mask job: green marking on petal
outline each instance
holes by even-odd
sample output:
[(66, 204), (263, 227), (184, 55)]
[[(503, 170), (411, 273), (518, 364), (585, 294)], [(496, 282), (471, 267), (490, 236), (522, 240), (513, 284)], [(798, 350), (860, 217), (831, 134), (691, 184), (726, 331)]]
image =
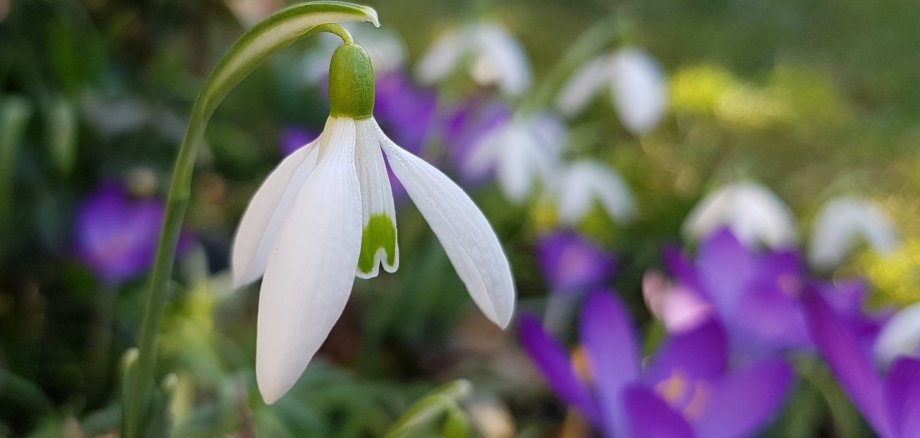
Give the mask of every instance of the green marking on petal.
[(386, 264), (391, 266), (395, 263), (396, 247), (396, 228), (389, 216), (383, 213), (379, 213), (371, 216), (363, 231), (362, 238), (361, 251), (358, 263), (358, 268), (361, 272), (366, 274), (372, 271), (376, 262), (375, 257), (379, 249), (383, 249), (386, 253)]

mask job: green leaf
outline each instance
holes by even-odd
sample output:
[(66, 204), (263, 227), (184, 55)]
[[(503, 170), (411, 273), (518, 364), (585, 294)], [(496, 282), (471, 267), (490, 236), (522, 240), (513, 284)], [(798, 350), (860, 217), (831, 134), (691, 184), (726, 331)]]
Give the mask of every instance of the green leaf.
[(50, 155), (54, 166), (61, 175), (66, 177), (70, 175), (74, 167), (77, 149), (77, 121), (76, 112), (72, 103), (63, 98), (58, 98), (46, 111), (45, 118), (46, 140), (50, 149)]
[[(421, 435), (421, 431), (427, 427), (442, 415), (458, 409), (458, 402), (468, 396), (472, 391), (472, 386), (469, 381), (460, 379), (437, 388), (410, 407), (402, 417), (390, 427), (385, 436), (389, 438), (395, 438), (417, 436)], [(449, 428), (455, 431), (459, 426), (452, 423)]]
[(32, 105), (28, 100), (18, 97), (9, 97), (0, 103), (0, 232), (4, 231), (9, 225), (12, 208), (13, 183), (15, 168), (15, 163), (25, 130), (33, 111)]

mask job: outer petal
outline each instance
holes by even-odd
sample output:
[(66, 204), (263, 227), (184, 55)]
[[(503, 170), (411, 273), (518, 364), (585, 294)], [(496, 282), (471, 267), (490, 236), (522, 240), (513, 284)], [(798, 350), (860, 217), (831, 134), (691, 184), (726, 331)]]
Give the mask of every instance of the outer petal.
[(604, 86), (609, 85), (611, 60), (609, 56), (602, 56), (592, 60), (576, 71), (560, 91), (556, 103), (557, 108), (564, 114), (570, 117), (579, 114)]
[(696, 431), (700, 437), (727, 438), (750, 436), (775, 415), (785, 399), (792, 380), (792, 371), (787, 363), (778, 360), (771, 360), (754, 365), (726, 376), (717, 382), (709, 400), (709, 405), (696, 424)]
[(894, 436), (900, 438), (920, 438), (920, 359), (903, 357), (897, 360), (893, 365), (891, 373), (885, 383), (886, 399), (889, 410), (889, 417), (892, 422)]
[(635, 384), (625, 388), (624, 397), (625, 412), (629, 422), (630, 436), (636, 438), (689, 438), (694, 436), (693, 430), (684, 417), (673, 409), (652, 390), (640, 384)]
[(589, 391), (578, 378), (567, 355), (561, 346), (546, 333), (536, 318), (529, 314), (523, 314), (519, 321), (519, 334), (521, 343), (542, 374), (547, 383), (562, 401), (569, 405), (578, 408), (588, 419), (599, 425), (601, 416)]
[(378, 268), (381, 263), (387, 272), (395, 272), (399, 262), (395, 209), (392, 191), (376, 131), (376, 122), (370, 119), (356, 121), (357, 141), (355, 158), (361, 192), (363, 226), (362, 245), (357, 268), (357, 276), (361, 278), (372, 278), (377, 276)]
[(882, 389), (882, 382), (873, 367), (869, 357), (862, 349), (856, 337), (814, 288), (809, 285), (803, 295), (802, 301), (811, 335), (815, 344), (845, 391), (875, 431), (883, 437), (891, 436)]
[(663, 116), (667, 102), (667, 91), (665, 81), (660, 69), (655, 61), (643, 51), (635, 49), (624, 49), (613, 55), (612, 66), (612, 87), (614, 94), (614, 105), (623, 124), (629, 131), (635, 134), (645, 133), (653, 129)]
[(624, 387), (638, 378), (639, 368), (639, 357), (636, 336), (627, 312), (622, 306), (608, 291), (593, 292), (587, 299), (581, 315), (580, 336), (588, 354), (588, 361), (605, 422), (604, 426), (609, 436), (623, 436), (626, 429), (626, 419), (623, 414), (622, 393)]
[(319, 142), (327, 140), (320, 138), (294, 152), (282, 161), (279, 165), (268, 177), (253, 197), (243, 215), (235, 236), (232, 255), (232, 266), (234, 286), (239, 287), (256, 280), (263, 274), (278, 231), (298, 191), (311, 174), (316, 163)]
[(332, 131), (321, 147), (319, 160), (314, 172), (297, 194), (281, 227), (269, 259), (260, 294), (257, 333), (256, 375), (259, 388), (266, 402), (273, 403), (291, 388), (325, 339), (344, 308), (351, 290), (360, 248), (361, 230), (361, 202), (354, 160), (355, 133), (354, 122), (349, 119), (331, 119), (326, 128)]
[(506, 327), (512, 316), (515, 298), (514, 286), (509, 264), (496, 235), (483, 214), (464, 191), (441, 172), (423, 160), (407, 152), (396, 145), (378, 128), (382, 147), (394, 172), (440, 241), (459, 276), (466, 286), (475, 302), (490, 319), (501, 327)]

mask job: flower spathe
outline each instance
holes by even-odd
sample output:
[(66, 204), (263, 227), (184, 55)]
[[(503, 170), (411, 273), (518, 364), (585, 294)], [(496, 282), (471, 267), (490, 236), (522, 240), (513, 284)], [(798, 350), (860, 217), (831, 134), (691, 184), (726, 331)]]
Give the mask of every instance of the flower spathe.
[(358, 46), (344, 45), (334, 54), (330, 73), (331, 114), (319, 139), (290, 155), (272, 172), (254, 196), (241, 221), (234, 244), (232, 261), (235, 286), (241, 286), (262, 277), (257, 328), (256, 379), (264, 400), (271, 404), (285, 394), (294, 384), (343, 312), (355, 278), (375, 278), (381, 265), (387, 272), (395, 272), (399, 263), (394, 202), (383, 158), (385, 154), (393, 171), (434, 232), (473, 299), (489, 319), (504, 328), (509, 323), (514, 305), (514, 287), (508, 261), (492, 228), (480, 210), (456, 184), (431, 165), (396, 145), (384, 134), (373, 117), (373, 77), (368, 58)]

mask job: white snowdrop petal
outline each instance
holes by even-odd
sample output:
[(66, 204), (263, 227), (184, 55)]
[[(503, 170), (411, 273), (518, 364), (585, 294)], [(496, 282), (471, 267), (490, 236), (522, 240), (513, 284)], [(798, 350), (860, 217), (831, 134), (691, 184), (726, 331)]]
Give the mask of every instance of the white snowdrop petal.
[(330, 140), (321, 146), (318, 161), (313, 173), (297, 194), (282, 225), (270, 256), (260, 291), (257, 329), (256, 374), (258, 386), (266, 403), (274, 403), (293, 386), (342, 313), (351, 290), (360, 248), (361, 230), (361, 197), (354, 159), (355, 143), (355, 129), (353, 120), (330, 118), (327, 128)]
[(636, 207), (634, 197), (623, 179), (615, 170), (591, 161), (580, 161), (570, 165), (561, 181), (558, 202), (559, 218), (561, 222), (571, 225), (577, 225), (589, 211), (593, 200), (597, 200), (611, 218), (624, 223), (632, 220), (636, 214)]
[(357, 134), (357, 141), (355, 158), (359, 181), (362, 200), (362, 248), (357, 267), (357, 277), (366, 279), (378, 276), (380, 264), (388, 272), (396, 272), (399, 261), (395, 206), (390, 183), (379, 142), (376, 122), (372, 119), (365, 119), (356, 122)]
[(611, 79), (611, 60), (607, 55), (593, 59), (579, 68), (563, 86), (556, 100), (556, 106), (565, 116), (572, 117), (581, 112), (603, 88), (609, 84)]
[(899, 356), (912, 356), (916, 354), (920, 338), (920, 302), (901, 310), (890, 319), (882, 329), (877, 338), (874, 345), (874, 355), (877, 363), (885, 369)]
[(252, 198), (242, 217), (235, 236), (232, 252), (232, 267), (234, 288), (238, 288), (256, 280), (264, 273), (271, 248), (283, 219), (287, 212), (296, 193), (307, 179), (315, 166), (319, 142), (324, 141), (323, 136), (285, 158), (268, 177)]
[(397, 177), (440, 241), (459, 276), (466, 286), (474, 301), (489, 319), (504, 328), (510, 321), (513, 311), (515, 299), (514, 286), (509, 264), (496, 235), (483, 214), (464, 191), (441, 172), (423, 160), (400, 148), (379, 131), (382, 146)]
[(777, 195), (760, 185), (753, 183), (745, 182), (726, 185), (706, 197), (690, 212), (682, 227), (682, 231), (687, 239), (702, 238), (719, 228), (725, 226), (729, 227), (738, 238), (747, 245), (753, 247), (760, 243), (776, 248), (786, 247), (794, 243), (796, 238), (794, 219), (788, 207)]
[(416, 76), (422, 85), (431, 85), (438, 82), (448, 76), (454, 69), (468, 50), (468, 40), (466, 32), (453, 30), (441, 36), (428, 50), (421, 58), (416, 67)]
[(518, 41), (503, 27), (495, 23), (483, 23), (475, 28), (479, 54), (473, 66), (473, 78), (483, 85), (487, 85), (497, 82), (502, 91), (515, 96), (520, 95), (529, 89), (531, 84), (531, 69), (525, 51)]
[(828, 201), (817, 215), (814, 225), (809, 253), (809, 262), (818, 269), (831, 269), (839, 265), (853, 249), (860, 239), (864, 239), (874, 250), (883, 255), (890, 254), (897, 246), (899, 242), (893, 225), (885, 213), (874, 204), (867, 201), (850, 197), (840, 197)]
[(613, 104), (624, 126), (631, 132), (635, 134), (641, 134), (652, 130), (663, 116), (667, 102), (667, 90), (665, 81), (660, 69), (655, 61), (643, 51), (634, 49), (625, 49), (613, 54), (611, 82), (613, 93)]
[(530, 193), (534, 181), (535, 164), (541, 152), (535, 148), (533, 136), (515, 122), (504, 135), (503, 142), (499, 147), (499, 162), (497, 176), (499, 185), (507, 198), (517, 204), (522, 203)]

